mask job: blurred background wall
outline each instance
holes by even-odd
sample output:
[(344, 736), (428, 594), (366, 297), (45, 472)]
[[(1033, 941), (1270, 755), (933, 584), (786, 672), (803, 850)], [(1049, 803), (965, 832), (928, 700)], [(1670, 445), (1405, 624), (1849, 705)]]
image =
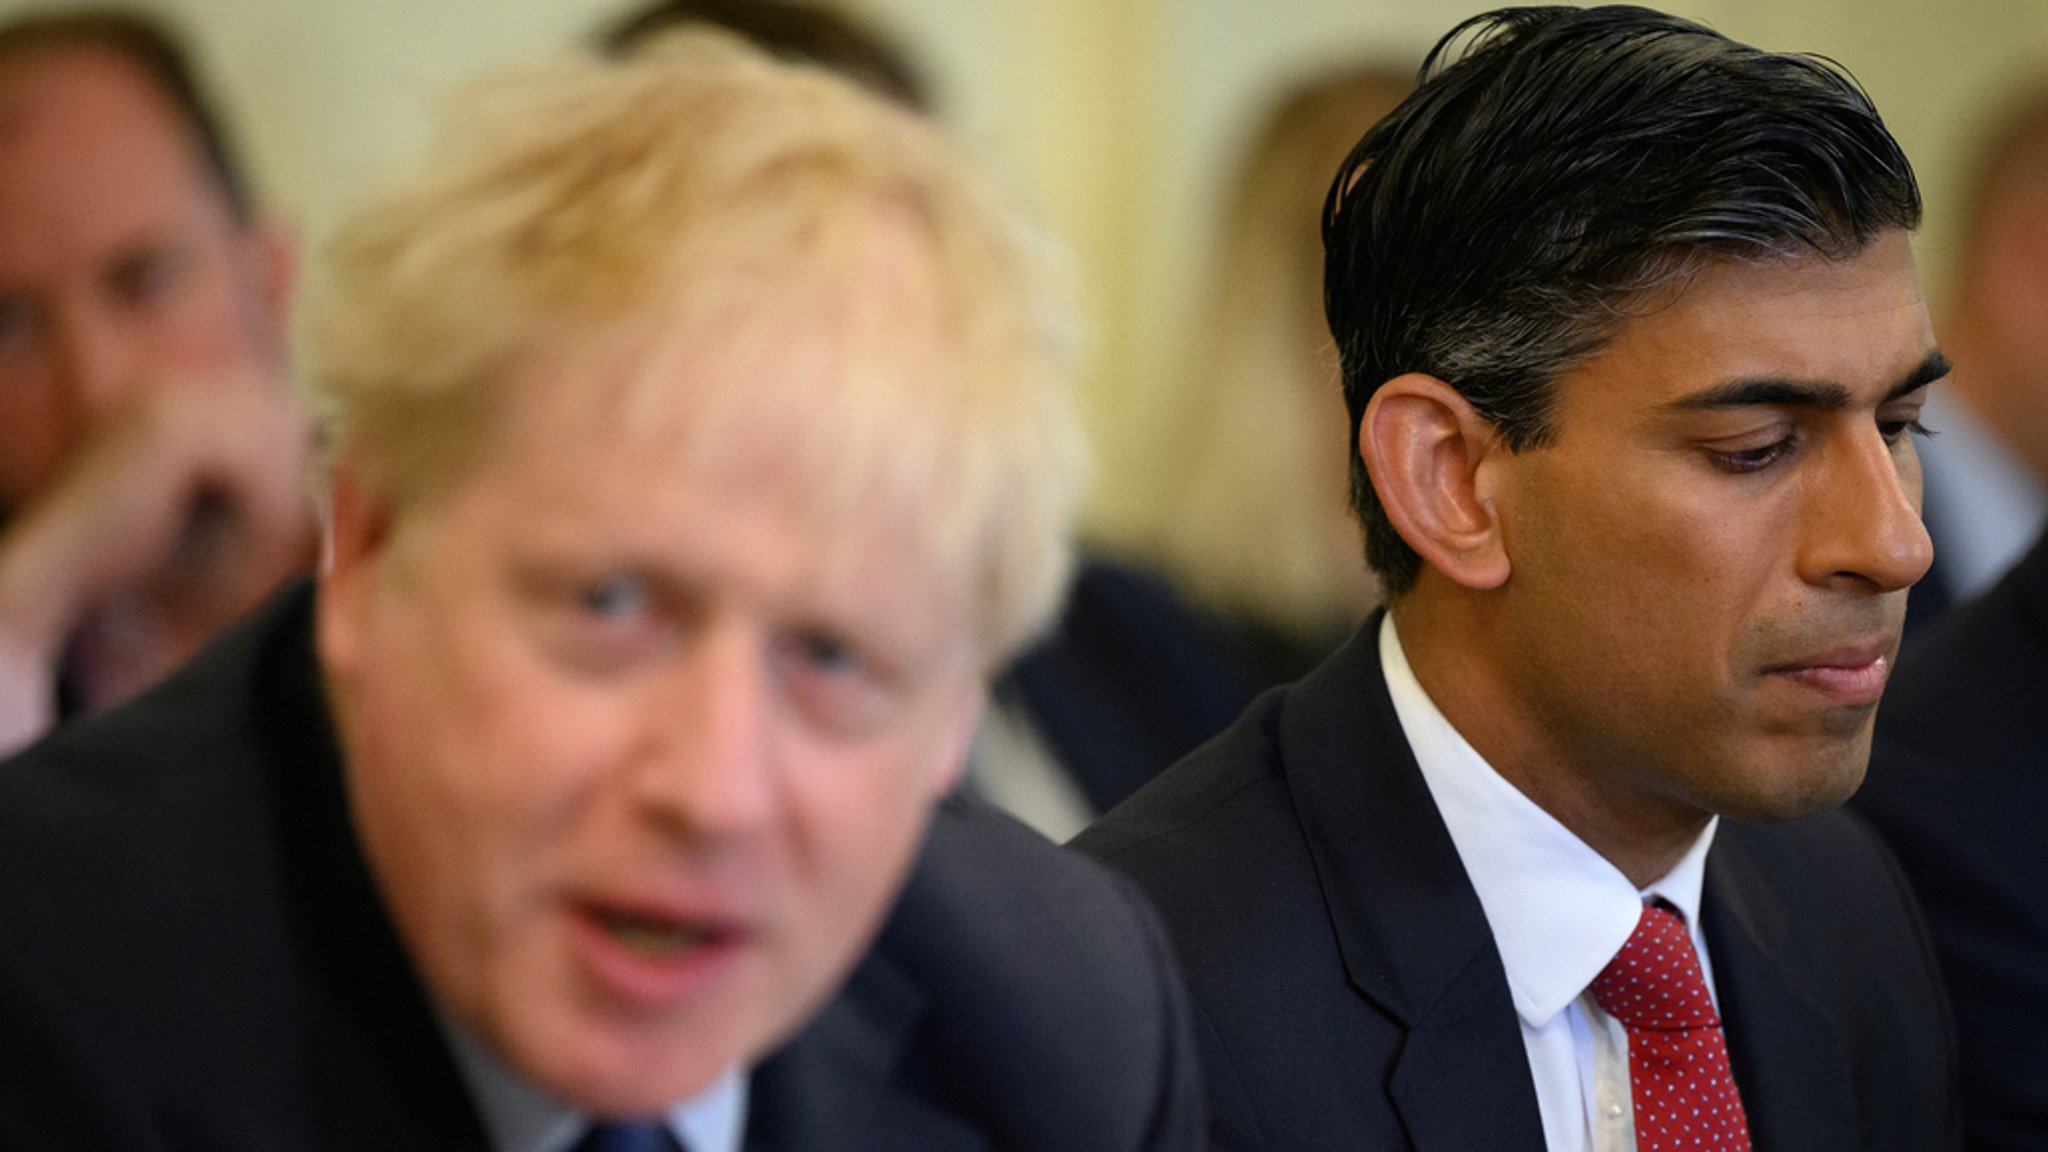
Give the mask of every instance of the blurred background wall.
[[(845, 0), (901, 39), (932, 78), (945, 118), (1026, 208), (1066, 243), (1085, 308), (1086, 396), (1101, 463), (1091, 516), (1098, 531), (1114, 538), (1138, 530), (1159, 505), (1173, 471), (1151, 467), (1148, 424), (1173, 399), (1174, 354), (1209, 247), (1220, 182), (1270, 98), (1304, 73), (1358, 57), (1412, 62), (1457, 19), (1491, 5), (1423, 0)], [(251, 156), (268, 203), (315, 243), (349, 205), (427, 145), (435, 96), (464, 77), (491, 66), (536, 56), (579, 38), (624, 6), (611, 0), (152, 0), (190, 33)], [(1915, 161), (1928, 195), (1930, 219), (1919, 240), (1923, 271), (1938, 298), (1946, 271), (1959, 166), (1987, 112), (2013, 83), (2048, 65), (2048, 1), (1972, 0), (1950, 6), (1899, 0), (1676, 0), (1666, 6), (1764, 48), (1824, 52), (1858, 75)], [(62, 4), (0, 0), (0, 13)]]

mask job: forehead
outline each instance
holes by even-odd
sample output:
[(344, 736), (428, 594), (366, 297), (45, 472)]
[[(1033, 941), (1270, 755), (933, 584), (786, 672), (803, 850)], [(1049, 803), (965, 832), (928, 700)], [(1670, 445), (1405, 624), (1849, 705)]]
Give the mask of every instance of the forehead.
[(1567, 411), (1590, 399), (1651, 409), (1679, 402), (1700, 389), (1741, 380), (1774, 380), (1839, 386), (1864, 401), (1877, 399), (1919, 367), (1936, 345), (1907, 234), (1887, 232), (1854, 256), (1836, 260), (1813, 254), (1754, 261), (1723, 257), (1708, 260), (1692, 275), (1636, 303), (1607, 346), (1561, 380), (1559, 402)]
[[(936, 524), (949, 441), (941, 418), (954, 349), (940, 322), (937, 300), (913, 253), (897, 251), (673, 311), (602, 332), (561, 355), (544, 355), (509, 379), (509, 418), (486, 466), (527, 470), (535, 479), (574, 489), (597, 473), (635, 473), (649, 507), (665, 496), (692, 507), (710, 496), (785, 519), (821, 556), (863, 553), (867, 564), (898, 556), (906, 566), (947, 561)], [(621, 489), (621, 514), (632, 516), (639, 499)], [(887, 541), (882, 550), (854, 547), (865, 541)]]
[(113, 50), (81, 47), (26, 50), (0, 59), (0, 220), (90, 221), (112, 230), (147, 218), (178, 197), (204, 198), (210, 191), (192, 129), (141, 67)]
[(816, 381), (837, 366), (818, 341), (800, 337), (758, 358), (677, 363), (673, 406), (665, 410), (645, 404), (646, 390), (598, 389), (593, 399), (589, 378), (567, 365), (525, 374), (504, 436), (465, 488), (487, 502), (484, 542), (501, 557), (582, 579), (633, 573), (696, 604), (720, 603), (781, 626), (825, 629), (904, 669), (957, 668), (964, 675), (976, 671), (978, 587), (962, 556), (942, 551), (921, 504), (867, 481), (859, 467), (847, 467), (842, 481), (815, 459), (814, 426), (747, 418), (691, 425), (716, 411), (693, 401), (690, 376), (748, 366), (747, 382), (776, 376)]
[(902, 222), (880, 216), (856, 225), (851, 244), (768, 273), (691, 277), (676, 298), (642, 322), (605, 333), (584, 356), (539, 374), (586, 391), (561, 418), (584, 420), (698, 478), (716, 482), (775, 482), (821, 516), (872, 514), (877, 504), (937, 507), (931, 486), (963, 446), (961, 347), (947, 313), (928, 243)]

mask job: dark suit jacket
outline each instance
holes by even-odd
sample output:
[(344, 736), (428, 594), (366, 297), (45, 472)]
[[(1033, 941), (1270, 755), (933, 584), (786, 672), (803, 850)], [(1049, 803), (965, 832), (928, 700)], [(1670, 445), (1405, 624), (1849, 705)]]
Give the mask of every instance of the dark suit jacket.
[(1304, 644), (1253, 623), (1223, 621), (1186, 604), (1159, 575), (1095, 557), (1083, 559), (1055, 630), (1009, 665), (997, 689), (1001, 699), (1020, 707), (1097, 812), (1107, 811), (1172, 763), (1227, 727), (1262, 690), (1305, 673), (1335, 645)]
[[(163, 687), (126, 708), (67, 729), (0, 769), (0, 1148), (32, 1150), (482, 1150), (482, 1125), (357, 851), (344, 806), (343, 778), (311, 651), (308, 593), (301, 589), (227, 637)], [(1186, 1149), (1200, 1142), (1200, 1094), (1183, 998), (1154, 919), (1124, 883), (991, 812), (950, 807), (937, 819), (917, 869), (881, 937), (843, 992), (795, 1040), (755, 1071), (747, 1142), (750, 1149)]]
[(1869, 780), (1852, 803), (1884, 832), (1916, 886), (1932, 928), (1956, 1014), (1961, 1051), (1963, 1101), (1970, 1147), (1984, 1150), (2048, 1149), (2048, 584), (2048, 537), (2043, 537), (2013, 571), (1981, 598), (1952, 610), (1937, 627), (1907, 647), (1879, 713), (1878, 743)]
[[(1536, 1093), (1500, 958), (1480, 905), (1400, 728), (1379, 666), (1376, 618), (1303, 682), (1265, 695), (1240, 722), (1093, 826), (1075, 844), (1135, 876), (1165, 917), (1196, 1002), (1217, 1144), (1234, 1149), (1416, 1149), (1422, 1152), (1541, 1152), (1542, 1136)], [(1723, 822), (1708, 860), (1702, 915), (1736, 1074), (1758, 1152), (1925, 1151), (1954, 1146), (1953, 1048), (1923, 929), (1889, 857), (1851, 817), (1831, 813), (1771, 829)]]

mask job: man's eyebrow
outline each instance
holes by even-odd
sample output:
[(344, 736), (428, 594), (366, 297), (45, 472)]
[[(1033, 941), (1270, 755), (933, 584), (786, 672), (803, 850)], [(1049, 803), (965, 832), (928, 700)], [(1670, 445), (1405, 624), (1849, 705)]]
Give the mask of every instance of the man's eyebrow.
[[(1663, 405), (1669, 411), (1706, 411), (1757, 406), (1799, 407), (1838, 411), (1850, 406), (1853, 397), (1848, 389), (1836, 383), (1775, 377), (1745, 377), (1726, 381)], [(1937, 348), (1931, 351), (1910, 371), (1887, 391), (1882, 402), (1894, 401), (1950, 374), (1952, 364)]]
[(1952, 362), (1938, 349), (1934, 349), (1910, 372), (1886, 394), (1885, 402), (1895, 400), (1946, 377), (1952, 372)]

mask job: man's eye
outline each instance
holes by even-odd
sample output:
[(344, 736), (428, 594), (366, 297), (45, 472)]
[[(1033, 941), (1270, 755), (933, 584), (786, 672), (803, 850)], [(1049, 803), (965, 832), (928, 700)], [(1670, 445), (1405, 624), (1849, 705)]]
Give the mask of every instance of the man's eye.
[(665, 606), (645, 579), (628, 575), (597, 578), (539, 578), (532, 583), (531, 618), (543, 650), (568, 667), (590, 675), (614, 676), (640, 669), (667, 650), (674, 639), (673, 622), (664, 616)]
[(779, 645), (781, 682), (799, 713), (820, 733), (841, 737), (859, 737), (871, 733), (890, 716), (899, 690), (893, 676), (860, 647), (828, 631), (801, 631), (788, 634)]
[(851, 646), (833, 636), (821, 633), (807, 633), (797, 638), (797, 648), (803, 659), (812, 666), (834, 673), (850, 673), (859, 670), (859, 662)]
[(1769, 467), (1791, 453), (1796, 446), (1796, 438), (1788, 435), (1760, 446), (1730, 450), (1726, 449), (1711, 450), (1710, 454), (1716, 464), (1724, 470), (1735, 473), (1749, 473), (1759, 471)]
[(1881, 434), (1887, 443), (1896, 445), (1909, 435), (1924, 437), (1931, 437), (1937, 434), (1933, 430), (1927, 427), (1918, 419), (1880, 420), (1878, 426)]
[(125, 305), (133, 307), (145, 307), (165, 297), (178, 280), (185, 263), (182, 256), (170, 250), (153, 249), (130, 255), (114, 267), (109, 277), (109, 287), (115, 298)]
[(629, 577), (611, 577), (586, 586), (579, 593), (580, 606), (586, 614), (605, 620), (618, 621), (636, 618), (647, 614), (651, 604), (651, 597), (643, 582)]

